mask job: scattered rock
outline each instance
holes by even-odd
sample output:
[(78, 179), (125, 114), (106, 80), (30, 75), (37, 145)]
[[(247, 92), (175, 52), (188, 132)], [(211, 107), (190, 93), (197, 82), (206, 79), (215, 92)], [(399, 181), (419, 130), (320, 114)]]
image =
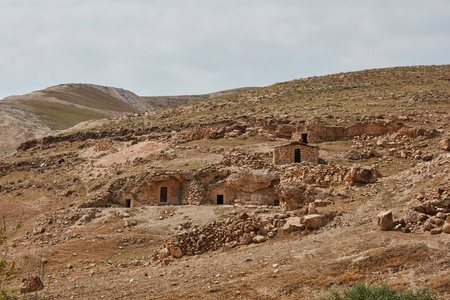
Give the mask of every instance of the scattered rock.
[(316, 214), (312, 214), (304, 217), (304, 225), (306, 229), (316, 229), (322, 226), (326, 223), (326, 217), (322, 215)]
[(377, 215), (377, 224), (380, 226), (381, 230), (387, 231), (385, 230), (390, 230), (394, 227), (394, 223), (393, 218), (392, 211), (384, 211), (386, 212), (382, 212)]
[(300, 217), (291, 217), (286, 220), (286, 224), (282, 227), (282, 231), (285, 232), (290, 233), (290, 232), (303, 230), (305, 227), (305, 225), (301, 223), (301, 221)]
[(450, 234), (450, 223), (446, 223), (443, 227), (442, 230), (445, 234), (446, 233)]
[(360, 166), (355, 166), (357, 167), (352, 167), (347, 175), (347, 181), (351, 183), (363, 183), (363, 184), (376, 182), (377, 178), (382, 176), (381, 175), (377, 169), (373, 168), (364, 167)]
[(448, 138), (444, 139), (442, 139), (439, 143), (439, 148), (444, 149), (442, 150), (450, 151), (450, 139)]
[(39, 290), (43, 288), (44, 286), (39, 276), (35, 275), (31, 276), (30, 276), (22, 278), (22, 281), (20, 289), (22, 294), (27, 293), (34, 292)]
[(182, 251), (180, 247), (174, 246), (176, 247), (171, 247), (170, 250), (169, 249), (171, 255), (176, 258), (181, 258), (183, 255)]
[(433, 234), (438, 234), (442, 233), (442, 228), (438, 228), (440, 227), (431, 229), (430, 233)]

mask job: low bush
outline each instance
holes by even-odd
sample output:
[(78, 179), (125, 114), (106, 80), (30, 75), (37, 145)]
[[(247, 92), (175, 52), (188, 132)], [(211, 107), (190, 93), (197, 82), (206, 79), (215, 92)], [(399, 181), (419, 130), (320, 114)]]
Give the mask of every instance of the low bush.
[(397, 290), (387, 285), (385, 285), (378, 287), (371, 285), (367, 285), (363, 283), (356, 283), (354, 286), (345, 290), (341, 293), (333, 292), (331, 296), (321, 298), (321, 300), (438, 300), (437, 296), (427, 289), (425, 289), (414, 291), (415, 290), (405, 291)]

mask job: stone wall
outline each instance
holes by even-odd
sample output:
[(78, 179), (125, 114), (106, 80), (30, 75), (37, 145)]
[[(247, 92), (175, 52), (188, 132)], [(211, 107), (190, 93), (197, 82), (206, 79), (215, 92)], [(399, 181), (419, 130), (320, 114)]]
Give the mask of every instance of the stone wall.
[(300, 149), (300, 162), (305, 161), (314, 163), (318, 163), (319, 157), (319, 150), (316, 146), (311, 146), (301, 143), (291, 143), (283, 146), (275, 147), (273, 155), (273, 163), (277, 165), (288, 164), (295, 163), (295, 149)]

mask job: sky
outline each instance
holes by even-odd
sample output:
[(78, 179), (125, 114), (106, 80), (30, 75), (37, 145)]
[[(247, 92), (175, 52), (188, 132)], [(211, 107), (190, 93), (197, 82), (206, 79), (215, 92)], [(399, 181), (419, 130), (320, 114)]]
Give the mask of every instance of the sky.
[(34, 0), (0, 0), (0, 99), (7, 96), (27, 93), (62, 83), (89, 83), (124, 88), (143, 96), (200, 94), (241, 87), (264, 86), (294, 79), (375, 68), (416, 65), (437, 65), (450, 63), (450, 1), (446, 0), (327, 0), (239, 0)]

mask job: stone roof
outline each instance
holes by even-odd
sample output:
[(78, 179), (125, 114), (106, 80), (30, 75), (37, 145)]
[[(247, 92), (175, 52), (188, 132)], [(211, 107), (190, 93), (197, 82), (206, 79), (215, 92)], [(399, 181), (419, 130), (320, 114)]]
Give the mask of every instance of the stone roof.
[(296, 142), (292, 142), (285, 144), (273, 147), (276, 148), (281, 148), (293, 145), (306, 146), (306, 147), (319, 148), (318, 146), (309, 145), (309, 144), (301, 142), (295, 141)]

